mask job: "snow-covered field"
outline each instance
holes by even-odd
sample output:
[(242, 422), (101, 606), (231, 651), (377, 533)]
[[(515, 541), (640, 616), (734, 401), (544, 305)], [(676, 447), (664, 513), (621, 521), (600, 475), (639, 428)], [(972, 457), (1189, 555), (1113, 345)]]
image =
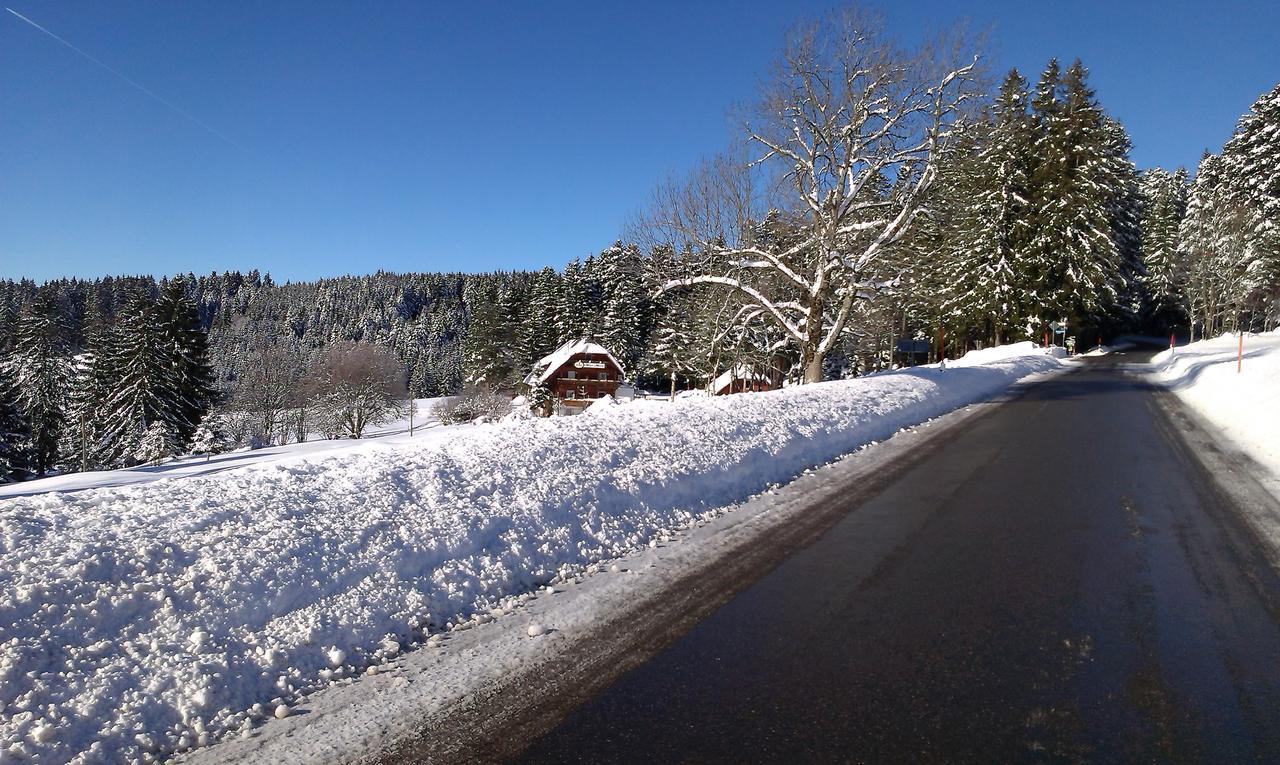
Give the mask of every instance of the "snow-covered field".
[(538, 587), (635, 551), (805, 471), (922, 421), (1001, 391), (1019, 378), (1060, 368), (1061, 362), (1027, 343), (974, 353), (943, 368), (925, 367), (772, 392), (593, 407), (583, 416), (449, 428), (449, 437), (413, 439), (402, 436), (171, 480), (35, 494), (0, 501), (0, 754), (37, 762), (148, 760), (196, 746), (289, 713), (300, 695), (367, 671), (439, 631), (470, 626), (521, 606)]
[(1228, 437), (1256, 460), (1280, 477), (1280, 330), (1261, 334), (1246, 334), (1244, 340), (1242, 369), (1237, 373), (1238, 335), (1230, 334), (1164, 351), (1153, 358), (1154, 378), (1177, 393), (1180, 399), (1216, 426)]
[(257, 464), (303, 459), (323, 453), (373, 449), (405, 443), (450, 437), (466, 426), (443, 427), (433, 414), (435, 407), (446, 401), (449, 397), (415, 399), (416, 412), (413, 437), (409, 437), (409, 421), (407, 417), (393, 420), (368, 428), (363, 439), (324, 439), (316, 435), (307, 441), (249, 451), (243, 450), (211, 456), (186, 456), (155, 465), (104, 471), (87, 471), (10, 484), (0, 484), (0, 499), (52, 492), (66, 492), (94, 488), (117, 487), (160, 480), (205, 475)]

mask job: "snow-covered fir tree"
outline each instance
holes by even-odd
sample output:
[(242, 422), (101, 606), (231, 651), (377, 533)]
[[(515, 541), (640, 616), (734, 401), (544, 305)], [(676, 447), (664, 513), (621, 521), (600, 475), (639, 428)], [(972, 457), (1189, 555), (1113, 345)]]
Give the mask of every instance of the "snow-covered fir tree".
[(1245, 293), (1240, 298), (1243, 321), (1256, 330), (1280, 326), (1280, 83), (1275, 88), (1258, 98), (1240, 120), (1221, 153), (1221, 173), (1226, 182), (1224, 201), (1228, 208), (1225, 214), (1236, 216), (1244, 244), (1239, 266), (1245, 272), (1239, 288)]
[(232, 444), (229, 430), (225, 415), (214, 412), (206, 415), (198, 425), (191, 439), (189, 450), (191, 454), (206, 456), (206, 461), (212, 456), (229, 450)]
[(162, 423), (170, 445), (176, 445), (185, 422), (186, 405), (182, 397), (181, 381), (175, 370), (155, 304), (146, 295), (137, 295), (123, 310), (117, 329), (111, 364), (118, 376), (105, 403), (106, 412), (103, 425), (104, 458), (108, 465), (122, 465), (134, 460), (144, 435), (153, 431), (153, 424)]
[(164, 419), (172, 426), (179, 441), (185, 444), (208, 410), (214, 396), (213, 371), (208, 358), (207, 338), (194, 303), (188, 295), (188, 282), (180, 276), (163, 285), (155, 307), (156, 320), (163, 352), (166, 356), (171, 372), (175, 394), (173, 409)]
[(989, 119), (972, 128), (948, 163), (938, 192), (950, 195), (941, 206), (958, 211), (937, 235), (950, 256), (942, 263), (945, 282), (953, 288), (948, 289), (943, 314), (961, 319), (964, 324), (988, 327), (992, 342), (999, 344), (1018, 328), (1026, 326), (1028, 317), (1025, 302), (1027, 248), (1032, 237), (1030, 209), (1032, 160), (1032, 130), (1027, 112), (1028, 100), (1027, 83), (1015, 69), (1005, 79), (992, 107)]
[(65, 325), (49, 290), (40, 291), (16, 322), (14, 343), (7, 362), (14, 389), (30, 434), (30, 456), (32, 469), (39, 476), (57, 466), (60, 441), (66, 422), (67, 386), (70, 377), (71, 363)]
[(1087, 83), (1087, 72), (1078, 60), (1063, 74), (1054, 60), (1042, 75), (1031, 105), (1036, 127), (1033, 216), (1028, 268), (1034, 290), (1025, 297), (1033, 305), (1029, 332), (1034, 335), (1038, 327), (1064, 316), (1075, 326), (1119, 303), (1121, 256), (1113, 231), (1113, 185), (1119, 181), (1103, 113)]
[(0, 483), (23, 480), (32, 473), (31, 434), (18, 397), (14, 379), (8, 364), (0, 364)]
[(178, 450), (178, 441), (176, 435), (163, 420), (156, 420), (150, 424), (139, 440), (131, 456), (134, 463), (147, 465), (159, 463), (174, 456)]
[(1144, 271), (1144, 289), (1148, 300), (1147, 315), (1148, 325), (1162, 332), (1186, 321), (1179, 289), (1180, 274), (1177, 255), (1179, 227), (1186, 213), (1188, 186), (1186, 170), (1171, 172), (1157, 168), (1142, 172), (1140, 177), (1141, 215), (1141, 246)]

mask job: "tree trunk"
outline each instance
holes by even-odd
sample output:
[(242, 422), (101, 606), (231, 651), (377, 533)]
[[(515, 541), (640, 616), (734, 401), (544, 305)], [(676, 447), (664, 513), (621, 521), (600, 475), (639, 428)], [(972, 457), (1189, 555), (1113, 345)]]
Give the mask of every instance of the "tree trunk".
[(811, 359), (805, 369), (804, 380), (805, 384), (821, 382), (823, 379), (823, 366), (824, 354), (815, 351)]

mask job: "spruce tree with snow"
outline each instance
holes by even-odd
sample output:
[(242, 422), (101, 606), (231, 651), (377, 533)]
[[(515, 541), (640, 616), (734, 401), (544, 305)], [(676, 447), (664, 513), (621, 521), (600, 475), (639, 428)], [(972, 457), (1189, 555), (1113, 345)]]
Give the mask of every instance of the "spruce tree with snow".
[(522, 372), (516, 354), (516, 327), (510, 323), (504, 315), (504, 307), (500, 301), (501, 286), (496, 279), (469, 285), (465, 297), (468, 308), (467, 328), (462, 348), (464, 370), (466, 382), (491, 391), (504, 389), (513, 385)]
[(618, 357), (626, 369), (635, 369), (643, 348), (650, 311), (644, 281), (644, 264), (639, 250), (633, 245), (625, 246), (619, 241), (601, 255), (599, 262), (602, 308), (598, 337), (601, 343)]
[(1253, 276), (1249, 268), (1251, 249), (1254, 245), (1251, 211), (1239, 202), (1236, 191), (1245, 181), (1238, 175), (1240, 168), (1224, 161), (1222, 155), (1206, 155), (1201, 161), (1188, 200), (1187, 212), (1179, 232), (1179, 255), (1183, 272), (1182, 289), (1191, 318), (1192, 338), (1212, 336), (1227, 329), (1235, 329), (1249, 320), (1248, 301)]
[(1121, 255), (1113, 237), (1111, 184), (1116, 180), (1101, 108), (1086, 81), (1087, 72), (1078, 60), (1062, 75), (1055, 59), (1043, 73), (1031, 105), (1037, 133), (1034, 149), (1036, 166), (1032, 179), (1034, 198), (1033, 233), (1028, 246), (1028, 274), (1033, 288), (1027, 296), (1034, 312), (1028, 329), (1034, 335), (1041, 325), (1065, 316), (1074, 327), (1118, 302), (1117, 278), (1120, 271)]
[(132, 455), (133, 461), (138, 464), (156, 464), (175, 455), (178, 451), (176, 435), (162, 419), (152, 422), (140, 439)]
[(123, 312), (119, 323), (111, 365), (118, 376), (107, 402), (103, 433), (104, 455), (109, 465), (125, 465), (136, 457), (144, 434), (150, 433), (156, 423), (163, 423), (168, 438), (175, 442), (184, 424), (184, 405), (180, 378), (159, 322), (155, 306), (144, 294), (135, 296)]
[(228, 428), (224, 416), (219, 413), (210, 413), (205, 416), (197, 427), (192, 437), (190, 447), (190, 453), (197, 455), (204, 454), (207, 462), (212, 455), (223, 453), (231, 447), (231, 441)]
[(522, 369), (529, 369), (538, 360), (550, 353), (558, 346), (557, 305), (560, 293), (560, 277), (554, 270), (548, 267), (534, 275), (531, 282), (527, 310), (519, 332), (519, 358)]
[(1027, 109), (1028, 95), (1026, 82), (1015, 69), (1008, 74), (992, 107), (989, 120), (972, 128), (944, 169), (939, 191), (948, 195), (944, 205), (958, 212), (938, 238), (953, 253), (945, 265), (948, 297), (942, 311), (971, 325), (987, 326), (992, 343), (999, 344), (1028, 320), (1023, 296), (1028, 244), (1032, 236), (1030, 216), (1032, 134)]
[(31, 433), (19, 402), (11, 372), (7, 364), (0, 363), (0, 483), (4, 483), (23, 480), (31, 475)]
[(1144, 273), (1143, 282), (1148, 301), (1146, 323), (1151, 330), (1163, 333), (1186, 320), (1179, 291), (1178, 230), (1186, 213), (1188, 186), (1186, 170), (1181, 169), (1172, 173), (1159, 168), (1143, 171), (1140, 178), (1141, 198), (1141, 245)]
[(1137, 329), (1141, 317), (1146, 311), (1150, 299), (1145, 290), (1146, 272), (1142, 257), (1141, 194), (1139, 172), (1129, 158), (1131, 142), (1122, 125), (1111, 117), (1104, 117), (1102, 126), (1103, 150), (1101, 181), (1107, 191), (1106, 205), (1111, 229), (1111, 238), (1118, 254), (1117, 271), (1114, 277), (1116, 296), (1114, 306), (1105, 308), (1101, 316), (1094, 317), (1093, 324), (1111, 332)]
[(700, 373), (699, 362), (704, 355), (695, 335), (694, 326), (699, 319), (695, 297), (691, 294), (667, 296), (659, 314), (658, 323), (653, 334), (653, 343), (643, 362), (644, 373), (659, 379), (665, 379), (669, 384), (669, 396), (674, 400), (678, 379)]
[(18, 319), (15, 329), (16, 337), (8, 363), (17, 398), (30, 432), (31, 464), (36, 475), (42, 475), (57, 465), (59, 445), (66, 419), (65, 413), (67, 388), (71, 365), (65, 326), (47, 289), (41, 291)]
[(188, 295), (189, 286), (184, 278), (176, 277), (163, 286), (155, 307), (156, 319), (161, 341), (172, 373), (175, 396), (172, 410), (166, 414), (166, 421), (172, 425), (180, 442), (189, 440), (197, 425), (207, 412), (214, 393), (212, 368), (209, 363), (207, 339), (194, 303)]
[(1243, 321), (1256, 329), (1267, 329), (1280, 325), (1280, 83), (1256, 100), (1238, 123), (1232, 136), (1224, 146), (1220, 156), (1221, 174), (1225, 181), (1223, 201), (1228, 208), (1223, 214), (1236, 217), (1245, 247), (1239, 255), (1239, 265), (1244, 274), (1239, 287), (1244, 293), (1240, 298)]

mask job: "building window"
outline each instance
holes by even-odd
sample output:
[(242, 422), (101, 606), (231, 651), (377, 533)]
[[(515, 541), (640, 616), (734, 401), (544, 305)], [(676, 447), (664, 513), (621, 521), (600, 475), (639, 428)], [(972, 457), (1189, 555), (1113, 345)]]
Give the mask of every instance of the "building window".
[(575, 379), (576, 377), (576, 372), (572, 370), (568, 370), (566, 374), (567, 379)]
[(606, 381), (609, 380), (609, 375), (605, 372), (599, 372), (598, 379), (602, 381)]

